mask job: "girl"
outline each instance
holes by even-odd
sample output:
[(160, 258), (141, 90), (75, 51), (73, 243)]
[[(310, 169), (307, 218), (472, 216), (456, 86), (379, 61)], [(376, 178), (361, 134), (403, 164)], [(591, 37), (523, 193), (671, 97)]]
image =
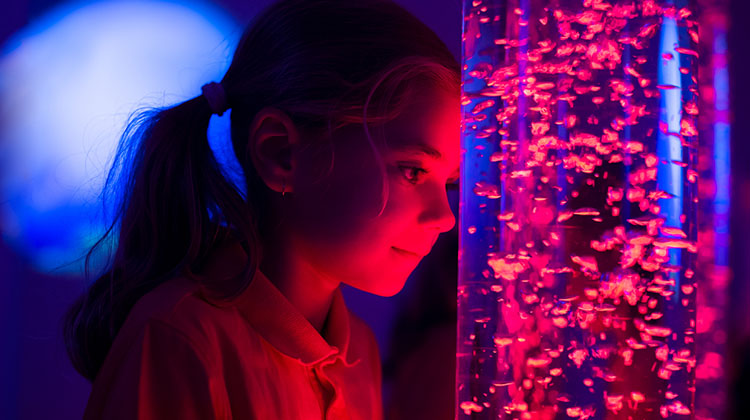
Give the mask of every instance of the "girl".
[[(66, 319), (66, 339), (71, 360), (79, 372), (94, 383), (84, 419), (382, 419), (380, 360), (374, 335), (364, 322), (348, 311), (339, 288), (341, 282), (380, 296), (394, 296), (439, 235), (455, 225), (444, 188), (457, 181), (459, 164), (460, 80), (459, 64), (435, 34), (400, 6), (386, 0), (281, 0), (260, 13), (244, 34), (222, 82), (205, 84), (202, 95), (172, 107), (142, 114), (128, 125), (106, 184), (109, 190), (119, 175), (122, 188), (118, 217), (95, 248), (117, 227), (117, 249), (106, 271), (72, 307)], [(231, 110), (232, 148), (243, 170), (246, 194), (239, 192), (223, 177), (205, 134), (212, 114)]]

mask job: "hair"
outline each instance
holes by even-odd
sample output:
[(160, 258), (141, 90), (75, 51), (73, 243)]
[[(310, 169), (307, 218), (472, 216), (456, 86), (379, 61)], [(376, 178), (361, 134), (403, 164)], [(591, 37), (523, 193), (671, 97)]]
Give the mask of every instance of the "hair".
[[(102, 365), (116, 335), (134, 304), (144, 295), (171, 278), (182, 275), (209, 281), (196, 275), (213, 249), (228, 239), (238, 240), (248, 255), (247, 264), (216, 299), (227, 304), (243, 292), (254, 276), (263, 255), (263, 237), (271, 214), (265, 199), (272, 192), (257, 174), (248, 153), (249, 126), (257, 112), (270, 105), (286, 113), (303, 134), (303, 147), (319, 145), (341, 126), (361, 125), (377, 157), (378, 153), (367, 124), (381, 125), (400, 114), (418, 79), (460, 95), (460, 67), (454, 56), (432, 30), (402, 7), (388, 0), (283, 0), (272, 4), (255, 17), (243, 34), (222, 83), (231, 111), (231, 139), (234, 153), (244, 173), (245, 194), (225, 178), (208, 142), (207, 131), (212, 112), (206, 99), (202, 95), (167, 108), (142, 110), (131, 116), (121, 138), (102, 193), (105, 203), (114, 195), (114, 221), (86, 254), (85, 273), (88, 287), (70, 308), (64, 319), (64, 336), (68, 355), (77, 371), (92, 383)], [(116, 249), (94, 282), (90, 280), (90, 258), (95, 250), (116, 234)], [(383, 208), (387, 199), (387, 182), (383, 182)], [(382, 159), (378, 156), (382, 175), (386, 174)], [(216, 284), (203, 284), (209, 291)]]

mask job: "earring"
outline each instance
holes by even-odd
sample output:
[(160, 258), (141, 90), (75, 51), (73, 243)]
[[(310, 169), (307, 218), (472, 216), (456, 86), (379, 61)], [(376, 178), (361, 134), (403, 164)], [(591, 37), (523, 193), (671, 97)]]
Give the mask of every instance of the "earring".
[(285, 179), (283, 179), (282, 184), (282, 198), (285, 194)]

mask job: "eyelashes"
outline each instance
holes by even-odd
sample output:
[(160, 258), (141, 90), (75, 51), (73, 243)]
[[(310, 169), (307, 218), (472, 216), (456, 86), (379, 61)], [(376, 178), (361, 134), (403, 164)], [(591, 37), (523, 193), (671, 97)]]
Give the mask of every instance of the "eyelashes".
[[(430, 173), (425, 169), (418, 166), (406, 165), (398, 165), (399, 172), (404, 179), (411, 184), (414, 185), (418, 184), (422, 176)], [(446, 190), (459, 190), (459, 182), (458, 178), (453, 180), (449, 180), (446, 184)], [(413, 176), (408, 176), (404, 174), (410, 174)]]
[[(427, 174), (428, 171), (420, 167), (415, 166), (399, 165), (398, 168), (402, 175), (409, 183), (413, 184), (417, 184), (419, 176), (423, 174)], [(413, 177), (403, 176), (405, 172), (404, 170), (415, 172), (418, 174)]]

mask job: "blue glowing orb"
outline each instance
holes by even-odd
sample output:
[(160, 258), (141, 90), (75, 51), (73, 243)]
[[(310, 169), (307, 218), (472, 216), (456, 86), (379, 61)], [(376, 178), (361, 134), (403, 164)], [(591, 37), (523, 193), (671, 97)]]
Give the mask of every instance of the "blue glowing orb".
[[(232, 19), (215, 8), (196, 2), (108, 1), (79, 3), (55, 10), (15, 35), (4, 47), (0, 59), (0, 230), (3, 240), (38, 271), (68, 274), (83, 273), (82, 257), (104, 231), (108, 216), (103, 211), (99, 196), (121, 132), (130, 113), (143, 106), (166, 106), (197, 96), (203, 83), (220, 80), (227, 68), (241, 32)], [(228, 134), (228, 113), (220, 118), (214, 117), (209, 134), (213, 144)]]

